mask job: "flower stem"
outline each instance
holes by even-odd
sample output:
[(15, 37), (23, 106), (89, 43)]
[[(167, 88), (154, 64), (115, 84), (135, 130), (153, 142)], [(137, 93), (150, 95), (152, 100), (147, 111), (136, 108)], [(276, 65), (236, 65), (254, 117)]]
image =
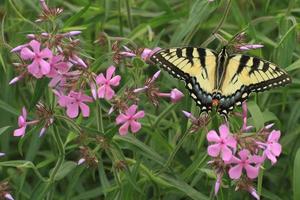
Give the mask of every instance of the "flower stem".
[(224, 14), (221, 20), (217, 26), (212, 32), (210, 37), (201, 44), (202, 47), (205, 47), (210, 43), (216, 38), (215, 34), (217, 33), (222, 26), (226, 19), (230, 9), (232, 0), (228, 0), (228, 2), (226, 6)]
[(262, 166), (261, 169), (259, 173), (257, 184), (257, 189), (258, 195), (261, 195), (262, 189), (263, 176), (264, 172), (264, 168)]
[(97, 125), (97, 130), (102, 132), (103, 133), (104, 133), (103, 122), (102, 111), (101, 106), (99, 102), (99, 101), (96, 102), (97, 110), (98, 112), (96, 113)]

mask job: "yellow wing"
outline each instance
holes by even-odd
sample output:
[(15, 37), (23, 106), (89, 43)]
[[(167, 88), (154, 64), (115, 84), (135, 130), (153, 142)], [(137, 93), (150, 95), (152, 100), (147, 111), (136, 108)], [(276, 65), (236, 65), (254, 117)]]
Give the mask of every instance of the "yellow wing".
[(245, 55), (232, 55), (229, 59), (226, 70), (221, 87), (220, 86), (219, 91), (225, 100), (221, 102), (220, 109), (226, 108), (227, 112), (233, 109), (234, 104), (239, 104), (247, 99), (247, 98), (251, 92), (258, 92), (266, 90), (275, 87), (282, 86), (291, 82), (291, 79), (287, 73), (274, 64), (264, 60), (258, 58)]
[(156, 53), (150, 58), (153, 62), (161, 65), (163, 69), (167, 71), (175, 77), (185, 81), (186, 85), (190, 92), (191, 96), (201, 108), (202, 111), (210, 110), (212, 98), (211, 97), (215, 86), (216, 58), (216, 53), (213, 51), (208, 49), (189, 47), (184, 47), (182, 48), (176, 48), (164, 49)]

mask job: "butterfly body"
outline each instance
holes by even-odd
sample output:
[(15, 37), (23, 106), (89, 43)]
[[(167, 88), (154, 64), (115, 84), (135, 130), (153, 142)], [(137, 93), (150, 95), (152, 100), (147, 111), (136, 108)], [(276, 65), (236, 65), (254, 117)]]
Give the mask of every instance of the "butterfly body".
[(174, 77), (184, 81), (191, 96), (195, 101), (197, 105), (201, 108), (201, 112), (207, 112), (211, 111), (213, 106), (216, 106), (219, 113), (223, 115), (227, 116), (229, 112), (233, 110), (235, 106), (240, 104), (247, 99), (251, 92), (260, 92), (275, 87), (284, 85), (291, 82), (289, 75), (277, 66), (269, 62), (259, 58), (246, 55), (238, 54), (230, 55), (224, 47), (219, 54), (214, 51), (209, 49), (189, 47), (177, 48), (163, 49), (151, 56), (151, 60), (155, 63), (159, 64)]

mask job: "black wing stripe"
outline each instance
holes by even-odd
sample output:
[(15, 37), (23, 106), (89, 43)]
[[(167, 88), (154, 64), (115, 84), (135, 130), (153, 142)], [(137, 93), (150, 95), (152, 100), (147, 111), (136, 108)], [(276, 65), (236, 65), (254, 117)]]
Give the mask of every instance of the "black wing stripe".
[(251, 70), (249, 71), (249, 75), (250, 75), (256, 71), (257, 71), (260, 64), (260, 59), (259, 59), (255, 57), (253, 59), (253, 65), (251, 66)]
[(240, 59), (240, 63), (236, 72), (237, 75), (241, 73), (242, 72), (244, 68), (247, 64), (250, 58), (249, 56), (242, 55)]

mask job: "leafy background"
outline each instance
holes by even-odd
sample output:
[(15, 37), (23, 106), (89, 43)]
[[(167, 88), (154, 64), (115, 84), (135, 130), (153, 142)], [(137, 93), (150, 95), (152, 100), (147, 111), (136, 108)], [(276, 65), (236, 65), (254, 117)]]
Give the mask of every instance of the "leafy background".
[[(80, 124), (90, 138), (104, 136), (109, 147), (105, 148), (98, 142), (93, 141), (85, 145), (94, 150), (99, 162), (97, 167), (77, 166), (76, 162), (80, 157), (78, 148), (80, 139), (69, 123), (63, 122), (58, 131), (63, 141), (62, 151), (58, 151), (53, 140), (54, 131), (50, 128), (44, 137), (38, 138), (39, 127), (29, 129), (24, 138), (14, 138), (11, 133), (17, 124), (17, 117), (23, 104), (30, 109), (30, 116), (34, 116), (34, 105), (39, 99), (47, 103), (53, 97), (44, 80), (35, 81), (29, 78), (11, 87), (7, 84), (16, 74), (11, 64), (17, 59), (9, 52), (11, 48), (26, 42), (25, 35), (39, 30), (33, 22), (40, 13), (40, 8), (37, 0), (1, 0), (0, 5), (1, 37), (0, 44), (0, 126), (0, 151), (8, 153), (0, 162), (0, 180), (9, 180), (13, 196), (17, 199), (197, 199), (213, 199), (213, 186), (216, 178), (207, 163), (209, 159), (206, 153), (205, 136), (208, 128), (217, 128), (216, 124), (212, 124), (196, 133), (187, 135), (183, 141), (182, 138), (190, 123), (182, 116), (181, 109), (190, 110), (197, 114), (198, 110), (184, 89), (183, 83), (173, 79), (165, 73), (159, 79), (161, 91), (176, 87), (185, 92), (185, 100), (173, 106), (166, 101), (161, 102), (159, 108), (153, 107), (145, 98), (140, 105), (148, 115), (143, 121), (143, 129), (136, 135), (118, 136), (113, 117), (105, 115), (110, 106), (105, 102), (100, 101), (105, 127), (104, 133), (96, 129), (99, 118), (99, 110), (95, 103), (91, 105), (94, 112), (90, 118), (86, 119), (79, 118), (75, 121)], [(287, 70), (292, 77), (294, 83), (284, 88), (275, 89), (258, 95), (254, 95), (249, 99), (250, 121), (259, 129), (265, 122), (274, 122), (282, 132), (283, 153), (275, 166), (266, 164), (262, 180), (262, 199), (300, 199), (300, 128), (299, 73), (300, 63), (299, 32), (300, 2), (296, 0), (265, 1), (253, 0), (232, 0), (227, 18), (224, 17), (225, 8), (229, 1), (217, 1), (209, 3), (205, 0), (95, 0), (91, 1), (73, 0), (50, 0), (50, 7), (64, 7), (64, 12), (58, 23), (58, 28), (61, 32), (72, 30), (82, 30), (81, 39), (82, 55), (89, 59), (90, 65), (95, 72), (101, 72), (112, 63), (111, 43), (102, 46), (94, 42), (101, 32), (106, 32), (111, 42), (116, 37), (124, 37), (133, 42), (139, 47), (164, 47), (190, 45), (219, 49), (222, 44), (217, 40), (208, 43), (211, 33), (218, 28), (217, 32), (227, 39), (244, 30), (248, 34), (249, 43), (260, 43), (266, 46), (262, 49), (248, 52), (276, 63)], [(136, 59), (131, 69), (120, 64), (120, 72), (122, 76), (122, 86), (120, 91), (128, 86), (141, 86), (146, 78), (156, 71), (158, 67), (145, 65)], [(216, 199), (252, 199), (247, 192), (236, 192), (229, 181), (224, 180), (224, 186)], [(239, 129), (235, 119), (231, 119), (233, 130)], [(52, 173), (58, 161), (62, 161), (56, 173)], [(126, 167), (121, 170), (117, 169), (126, 160)], [(223, 18), (222, 27), (218, 26)], [(182, 146), (177, 145), (182, 142)]]

